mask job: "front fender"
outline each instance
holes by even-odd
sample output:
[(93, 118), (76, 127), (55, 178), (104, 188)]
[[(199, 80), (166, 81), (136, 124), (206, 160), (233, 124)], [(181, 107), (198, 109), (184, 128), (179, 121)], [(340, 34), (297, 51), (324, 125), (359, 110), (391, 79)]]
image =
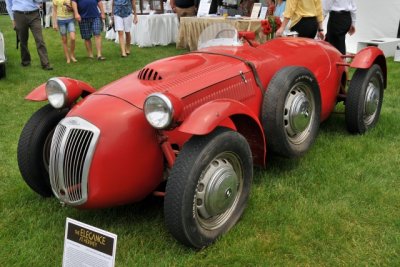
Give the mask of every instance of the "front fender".
[(365, 69), (369, 68), (374, 64), (378, 64), (382, 70), (384, 77), (384, 88), (386, 88), (387, 84), (387, 72), (386, 59), (383, 53), (379, 48), (375, 47), (366, 47), (356, 54), (352, 61), (350, 65), (350, 67), (354, 68), (358, 68)]
[[(67, 89), (68, 97), (68, 103), (70, 104), (72, 103), (81, 96), (85, 96), (92, 93), (96, 92), (95, 88), (94, 88), (90, 85), (82, 81), (77, 80), (65, 77), (58, 77), (58, 79), (62, 80), (64, 83)], [(35, 101), (44, 101), (48, 99), (47, 96), (45, 88), (47, 83), (43, 83), (30, 92), (25, 98), (26, 100)]]
[(236, 101), (225, 99), (213, 101), (201, 106), (191, 113), (184, 121), (179, 128), (179, 131), (195, 135), (204, 135), (209, 133), (222, 123), (226, 123), (232, 115), (244, 114), (249, 116), (259, 124), (259, 120), (248, 107)]
[(266, 142), (263, 129), (258, 117), (253, 112), (251, 109), (239, 102), (228, 99), (223, 99), (210, 102), (198, 108), (187, 117), (179, 128), (178, 131), (194, 135), (204, 135), (209, 133), (219, 126), (227, 126), (241, 133), (247, 140), (251, 148), (255, 164), (265, 166), (266, 146)]

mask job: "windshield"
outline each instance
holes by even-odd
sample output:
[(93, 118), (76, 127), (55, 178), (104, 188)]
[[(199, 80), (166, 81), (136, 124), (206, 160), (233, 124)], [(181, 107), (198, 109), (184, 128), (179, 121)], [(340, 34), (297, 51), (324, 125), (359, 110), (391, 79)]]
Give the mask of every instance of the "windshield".
[(203, 30), (199, 38), (198, 43), (198, 49), (200, 50), (204, 48), (216, 46), (243, 46), (242, 42), (238, 38), (238, 34), (236, 29), (232, 25), (224, 23), (213, 23)]

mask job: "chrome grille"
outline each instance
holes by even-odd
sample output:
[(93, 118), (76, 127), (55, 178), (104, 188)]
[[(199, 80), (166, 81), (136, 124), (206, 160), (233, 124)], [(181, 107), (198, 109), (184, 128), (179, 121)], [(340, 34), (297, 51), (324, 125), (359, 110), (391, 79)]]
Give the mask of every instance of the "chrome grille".
[(52, 188), (55, 195), (63, 202), (70, 205), (79, 205), (86, 202), (88, 193), (87, 189), (88, 173), (94, 151), (100, 132), (98, 128), (90, 123), (78, 117), (68, 117), (61, 121), (57, 127), (53, 136), (50, 157), (49, 172)]

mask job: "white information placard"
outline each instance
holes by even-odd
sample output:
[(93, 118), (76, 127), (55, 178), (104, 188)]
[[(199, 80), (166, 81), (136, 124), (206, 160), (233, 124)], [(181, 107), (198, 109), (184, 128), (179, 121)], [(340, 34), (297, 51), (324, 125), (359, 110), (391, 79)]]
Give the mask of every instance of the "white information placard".
[[(399, 62), (400, 62), (400, 49), (396, 49), (398, 50), (394, 51), (394, 61)], [(399, 47), (400, 43), (399, 45), (396, 47)]]
[(64, 242), (63, 267), (91, 266), (102, 267), (113, 267), (115, 264), (115, 260), (117, 235), (75, 220), (67, 217), (66, 222), (65, 238)]
[(207, 16), (209, 13), (212, 0), (201, 0), (199, 6), (197, 14), (197, 17), (200, 17)]
[(263, 19), (265, 19), (267, 15), (268, 7), (262, 7), (261, 10), (259, 17), (259, 19), (265, 20)]
[(251, 18), (253, 19), (257, 19), (259, 15), (261, 8), (261, 3), (254, 3), (253, 6), (251, 14)]

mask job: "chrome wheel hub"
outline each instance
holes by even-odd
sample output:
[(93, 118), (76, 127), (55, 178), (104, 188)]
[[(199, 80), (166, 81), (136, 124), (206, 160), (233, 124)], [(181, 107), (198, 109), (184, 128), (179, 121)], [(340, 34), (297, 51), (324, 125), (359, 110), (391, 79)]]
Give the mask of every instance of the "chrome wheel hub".
[(310, 124), (314, 114), (314, 105), (313, 100), (310, 94), (310, 88), (304, 84), (297, 84), (292, 88), (287, 97), (285, 102), (284, 111), (284, 126), (287, 134), (290, 140), (294, 143), (301, 143), (307, 137)]
[(378, 108), (380, 95), (379, 87), (377, 86), (376, 85), (376, 80), (375, 82), (371, 82), (369, 83), (366, 91), (364, 109), (364, 121), (366, 124), (370, 124), (373, 120), (375, 116), (376, 112)]
[(227, 221), (234, 210), (240, 195), (242, 187), (242, 179), (241, 171), (238, 159), (232, 153), (224, 153), (224, 154), (214, 159), (209, 165), (201, 177), (196, 189), (194, 208), (196, 211), (198, 221), (203, 227), (211, 230), (218, 227)]

